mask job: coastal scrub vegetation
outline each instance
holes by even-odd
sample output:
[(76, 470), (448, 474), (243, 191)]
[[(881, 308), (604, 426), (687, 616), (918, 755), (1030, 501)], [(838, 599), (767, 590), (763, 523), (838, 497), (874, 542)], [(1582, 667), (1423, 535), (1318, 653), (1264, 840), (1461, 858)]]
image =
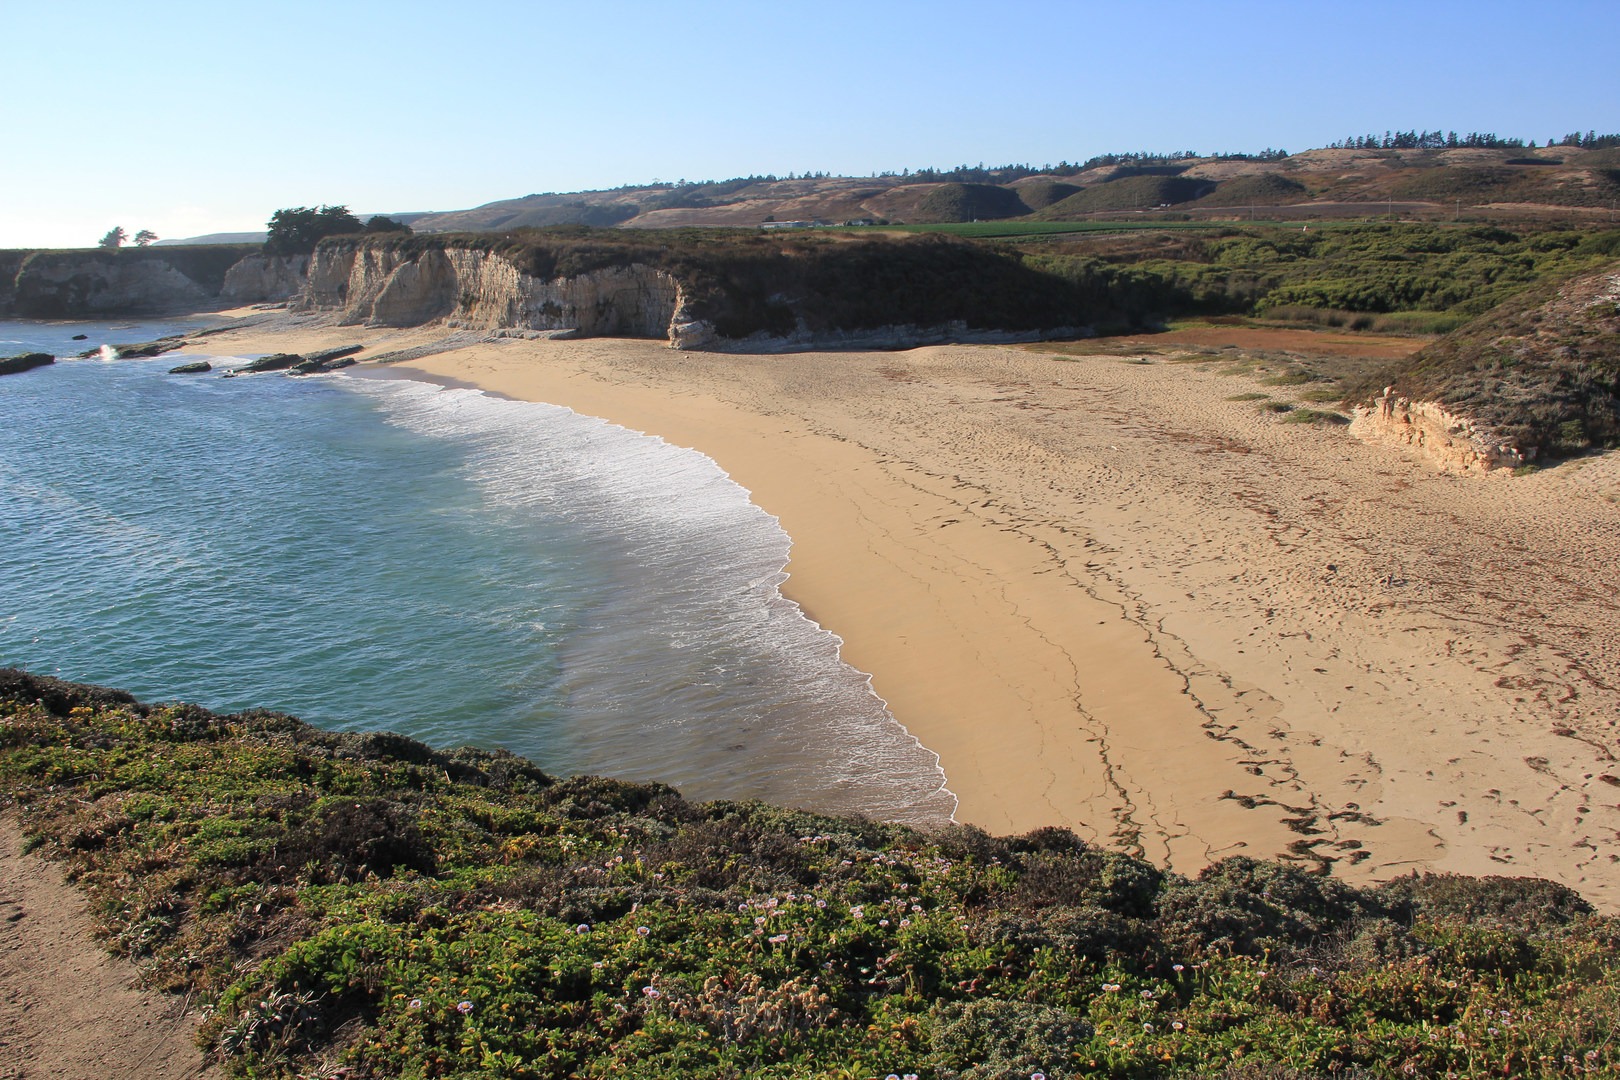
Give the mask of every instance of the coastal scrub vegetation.
[(465, 749), (442, 753), (393, 734), (329, 734), (273, 712), (218, 715), (190, 705), (144, 705), (119, 692), (0, 670), (0, 798), (19, 816), (31, 850), (66, 864), (113, 949), (136, 959), (151, 982), (208, 1003), (200, 1041), (238, 1076), (733, 1077), (1015, 1077), (1620, 1076), (1614, 1033), (1620, 1015), (1619, 924), (1559, 885), (1532, 879), (1416, 875), (1361, 889), (1294, 865), (1226, 858), (1191, 879), (1086, 843), (1062, 828), (1003, 838), (961, 825), (932, 832), (741, 802), (690, 803), (670, 788), (590, 777), (552, 778), (516, 756)]
[[(1592, 449), (1620, 447), (1620, 261), (1611, 261), (1598, 271), (1526, 290), (1377, 376), (1408, 399), (1437, 401), (1492, 428), (1514, 444), (1560, 458)], [(1620, 256), (1620, 242), (1609, 246)]]

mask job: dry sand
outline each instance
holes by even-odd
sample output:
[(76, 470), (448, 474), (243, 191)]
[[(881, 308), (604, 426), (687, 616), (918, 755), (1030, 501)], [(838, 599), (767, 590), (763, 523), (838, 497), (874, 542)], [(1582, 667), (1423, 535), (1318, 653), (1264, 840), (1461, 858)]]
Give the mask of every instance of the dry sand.
[[(1054, 355), (1037, 347), (952, 346), (886, 353), (755, 355), (681, 353), (649, 342), (499, 340), (412, 362), (427, 376), (568, 406), (709, 454), (781, 522), (795, 542), (785, 592), (845, 641), (845, 659), (868, 673), (898, 719), (940, 756), (963, 820), (1000, 833), (1058, 824), (1190, 874), (1221, 855), (1294, 858), (1361, 882), (1419, 869), (1547, 876), (1575, 887), (1605, 910), (1620, 910), (1620, 765), (1614, 761), (1620, 682), (1614, 567), (1620, 559), (1620, 455), (1589, 459), (1521, 477), (1458, 478), (1332, 427), (1290, 424), (1232, 397), (1255, 386), (1216, 363)], [(375, 339), (366, 355), (443, 336), (432, 330), (386, 332), (313, 326), (267, 335), (264, 328), (218, 338), (208, 347), (268, 352)]]

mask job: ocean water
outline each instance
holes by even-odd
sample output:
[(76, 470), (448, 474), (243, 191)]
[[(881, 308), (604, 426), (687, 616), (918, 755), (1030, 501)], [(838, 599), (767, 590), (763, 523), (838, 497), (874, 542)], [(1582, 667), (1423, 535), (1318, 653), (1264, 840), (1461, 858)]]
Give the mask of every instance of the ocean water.
[[(148, 700), (192, 700), (217, 710), (277, 708), (329, 729), (394, 729), (437, 746), (506, 747), (559, 774), (587, 772), (671, 783), (695, 798), (749, 798), (913, 822), (942, 822), (955, 808), (936, 759), (891, 717), (864, 675), (840, 661), (837, 641), (779, 594), (790, 540), (709, 458), (568, 410), (396, 378), (166, 375), (175, 359), (77, 359), (0, 379), (0, 664), (125, 688)], [(38, 348), (62, 355), (106, 342), (150, 340), (182, 325), (0, 323), (0, 356)]]

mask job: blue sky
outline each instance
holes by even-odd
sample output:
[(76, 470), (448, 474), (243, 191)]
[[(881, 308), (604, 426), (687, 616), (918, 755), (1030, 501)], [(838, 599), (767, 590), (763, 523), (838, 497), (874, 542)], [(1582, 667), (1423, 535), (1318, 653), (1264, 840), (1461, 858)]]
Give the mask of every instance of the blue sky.
[(935, 165), (1079, 160), (1107, 151), (1308, 149), (1357, 132), (1439, 127), (1542, 139), (1579, 129), (1620, 132), (1620, 4), (1613, 0), (1337, 2), (1063, 3), (1052, 0), (820, 0), (816, 3), (497, 0), (243, 3), (15, 2), (0, 4), (8, 99), (0, 118), (6, 167), (0, 204), (0, 247), (89, 245), (115, 224), (172, 237), (259, 228), (277, 207), (341, 203), (361, 212), (456, 209), (534, 192), (575, 190), (649, 181), (811, 171), (854, 174)]

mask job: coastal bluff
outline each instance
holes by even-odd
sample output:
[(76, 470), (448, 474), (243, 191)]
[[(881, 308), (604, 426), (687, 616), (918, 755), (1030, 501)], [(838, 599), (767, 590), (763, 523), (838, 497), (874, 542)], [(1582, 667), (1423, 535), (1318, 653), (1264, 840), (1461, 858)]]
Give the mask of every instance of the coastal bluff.
[(527, 273), (501, 253), (460, 247), (432, 248), (415, 253), (366, 245), (327, 244), (318, 249), (309, 264), (306, 283), (294, 305), (304, 311), (338, 311), (341, 324), (410, 327), (443, 320), (456, 328), (495, 330), (575, 331), (584, 336), (667, 337), (673, 347), (690, 347), (713, 340), (713, 328), (692, 316), (682, 284), (672, 273), (638, 262), (592, 269), (575, 275), (544, 278)]
[(655, 241), (600, 229), (544, 233), (329, 238), (309, 256), (270, 256), (251, 246), (0, 253), (0, 315), (27, 318), (67, 318), (221, 310), (246, 304), (284, 302), (297, 311), (330, 315), (343, 325), (406, 327), (436, 323), (482, 331), (643, 338), (667, 341), (672, 348), (765, 351), (814, 348), (897, 347), (946, 342), (1011, 342), (1086, 335), (1092, 325), (1137, 318), (1114, 300), (999, 250), (941, 236), (847, 238), (766, 236), (747, 231), (679, 232)]
[(201, 245), (189, 247), (102, 249), (50, 251), (0, 251), (0, 317), (39, 319), (114, 317), (130, 315), (186, 313), (230, 307), (239, 302), (226, 286), (232, 268), (257, 255), (258, 245)]

